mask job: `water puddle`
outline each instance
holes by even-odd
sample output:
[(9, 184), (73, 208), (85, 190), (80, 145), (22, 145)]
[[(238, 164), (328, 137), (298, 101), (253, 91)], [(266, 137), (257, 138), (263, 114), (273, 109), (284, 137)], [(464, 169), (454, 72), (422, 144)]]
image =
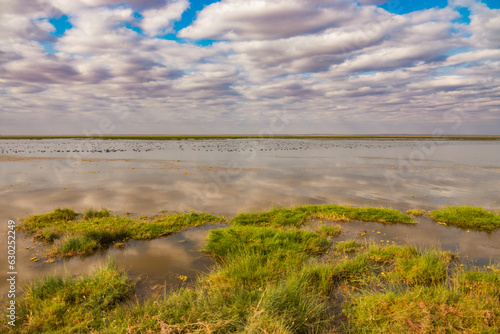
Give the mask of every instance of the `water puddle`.
[(407, 244), (415, 246), (419, 249), (437, 248), (446, 251), (450, 251), (459, 254), (461, 262), (480, 267), (487, 266), (493, 264), (500, 264), (500, 231), (490, 233), (464, 230), (451, 226), (446, 226), (440, 225), (425, 217), (418, 217), (414, 219), (419, 223), (415, 225), (404, 224), (388, 225), (379, 223), (351, 221), (347, 222), (333, 222), (325, 220), (316, 219), (306, 226), (308, 229), (315, 230), (322, 225), (329, 226), (340, 225), (342, 229), (342, 233), (338, 236), (331, 239), (335, 242), (350, 240), (356, 240), (359, 242), (371, 242), (382, 245), (400, 245)]

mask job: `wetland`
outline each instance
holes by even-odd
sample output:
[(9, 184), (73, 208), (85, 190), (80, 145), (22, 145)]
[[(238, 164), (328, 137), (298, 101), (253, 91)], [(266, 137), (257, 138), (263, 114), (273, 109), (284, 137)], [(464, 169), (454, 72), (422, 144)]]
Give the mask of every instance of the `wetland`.
[[(490, 140), (403, 139), (263, 138), (159, 140), (112, 140), (60, 138), (35, 140), (7, 139), (0, 141), (2, 221), (17, 220), (18, 282), (23, 291), (18, 316), (17, 332), (147, 332), (184, 333), (271, 332), (275, 333), (336, 332), (494, 332), (500, 324), (499, 292), (500, 225), (500, 141)], [(5, 294), (8, 284), (1, 282), (0, 293)], [(5, 252), (6, 236), (0, 242)]]

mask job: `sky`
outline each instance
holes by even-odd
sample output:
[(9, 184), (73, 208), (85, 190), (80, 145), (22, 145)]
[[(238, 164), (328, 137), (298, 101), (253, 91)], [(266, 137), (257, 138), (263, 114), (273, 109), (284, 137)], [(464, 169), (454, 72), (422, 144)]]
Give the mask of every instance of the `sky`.
[(0, 135), (195, 134), (375, 134), (500, 135), (500, 0), (199, 0), (0, 0)]

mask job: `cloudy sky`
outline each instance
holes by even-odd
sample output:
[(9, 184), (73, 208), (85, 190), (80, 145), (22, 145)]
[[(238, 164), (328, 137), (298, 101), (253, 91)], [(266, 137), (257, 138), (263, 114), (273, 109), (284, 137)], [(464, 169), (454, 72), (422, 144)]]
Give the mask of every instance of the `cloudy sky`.
[(500, 0), (198, 0), (0, 0), (0, 134), (229, 134), (273, 133), (278, 134), (405, 134), (500, 134)]

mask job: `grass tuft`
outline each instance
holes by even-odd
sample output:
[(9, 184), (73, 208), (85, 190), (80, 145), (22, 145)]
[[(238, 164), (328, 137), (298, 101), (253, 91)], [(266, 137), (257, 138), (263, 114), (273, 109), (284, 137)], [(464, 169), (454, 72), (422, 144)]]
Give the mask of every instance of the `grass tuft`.
[(416, 209), (411, 209), (406, 211), (406, 215), (407, 214), (414, 216), (423, 216), (426, 212), (426, 211), (422, 209), (418, 209), (418, 208)]
[(87, 220), (94, 218), (103, 218), (108, 217), (111, 215), (109, 211), (106, 209), (105, 208), (98, 211), (91, 208), (91, 209), (86, 210), (84, 214), (84, 219)]
[(335, 237), (341, 234), (341, 227), (337, 225), (332, 227), (328, 226), (321, 226), (315, 231), (319, 234), (326, 237)]
[(334, 248), (336, 252), (343, 253), (350, 253), (354, 252), (363, 246), (355, 240), (350, 240), (348, 241), (342, 241), (336, 244)]

